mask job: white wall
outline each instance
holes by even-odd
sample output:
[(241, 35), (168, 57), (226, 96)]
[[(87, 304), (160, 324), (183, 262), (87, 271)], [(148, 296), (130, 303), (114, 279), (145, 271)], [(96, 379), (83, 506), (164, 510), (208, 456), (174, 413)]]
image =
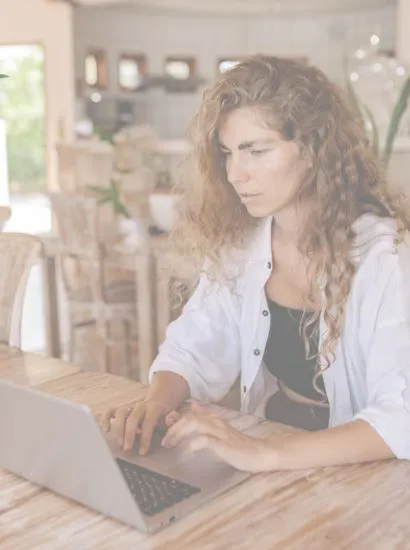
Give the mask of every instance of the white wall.
[(1, 0), (1, 22), (0, 41), (1, 45), (37, 43), (43, 46), (45, 54), (46, 122), (46, 138), (47, 186), (54, 186), (56, 182), (56, 159), (54, 145), (61, 131), (68, 137), (72, 136), (74, 115), (74, 73), (72, 29), (72, 10), (67, 4), (45, 0)]
[(396, 46), (398, 57), (410, 65), (410, 4), (409, 0), (398, 0), (397, 7), (397, 37)]
[[(75, 70), (77, 77), (83, 77), (83, 60), (88, 47), (102, 47), (108, 51), (110, 87), (108, 94), (118, 94), (116, 63), (121, 52), (139, 52), (147, 54), (151, 73), (161, 73), (165, 56), (187, 54), (197, 56), (199, 73), (207, 79), (215, 77), (217, 58), (250, 54), (259, 52), (282, 55), (306, 56), (326, 72), (332, 79), (341, 82), (343, 78), (342, 69), (342, 58), (345, 51), (352, 51), (368, 42), (370, 35), (375, 31), (381, 35), (382, 47), (391, 48), (395, 46), (396, 13), (394, 8), (384, 8), (327, 14), (242, 16), (224, 16), (158, 12), (128, 8), (81, 8), (74, 11)], [(157, 124), (163, 123), (160, 130), (164, 137), (178, 137), (199, 102), (198, 95), (178, 97), (174, 95), (154, 102), (146, 111), (156, 114)], [(175, 129), (175, 121), (180, 122)]]

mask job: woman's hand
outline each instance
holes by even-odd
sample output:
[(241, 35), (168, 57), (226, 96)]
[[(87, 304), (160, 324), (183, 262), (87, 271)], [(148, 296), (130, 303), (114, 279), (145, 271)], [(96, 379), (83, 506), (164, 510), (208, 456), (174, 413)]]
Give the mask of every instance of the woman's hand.
[(176, 411), (171, 411), (164, 405), (152, 399), (148, 398), (143, 401), (139, 402), (133, 406), (125, 406), (117, 408), (111, 408), (102, 416), (100, 424), (103, 430), (110, 433), (114, 440), (125, 450), (129, 450), (133, 447), (136, 435), (139, 435), (139, 455), (145, 455), (149, 451), (154, 430), (159, 426), (171, 427), (180, 416)]
[(198, 403), (193, 401), (189, 410), (178, 418), (176, 415), (172, 417), (173, 422), (163, 440), (162, 444), (166, 447), (175, 447), (186, 438), (190, 436), (189, 450), (194, 451), (202, 449), (209, 449), (222, 460), (240, 470), (254, 473), (275, 470), (275, 450), (272, 443), (243, 434), (231, 426), (224, 420), (210, 413)]

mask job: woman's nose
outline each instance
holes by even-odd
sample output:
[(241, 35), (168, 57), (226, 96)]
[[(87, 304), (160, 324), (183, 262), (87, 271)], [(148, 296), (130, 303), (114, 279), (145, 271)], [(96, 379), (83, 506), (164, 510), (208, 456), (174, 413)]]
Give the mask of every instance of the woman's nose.
[(249, 179), (248, 171), (242, 159), (232, 156), (228, 157), (226, 165), (227, 177), (228, 181), (234, 186), (240, 183), (247, 182)]

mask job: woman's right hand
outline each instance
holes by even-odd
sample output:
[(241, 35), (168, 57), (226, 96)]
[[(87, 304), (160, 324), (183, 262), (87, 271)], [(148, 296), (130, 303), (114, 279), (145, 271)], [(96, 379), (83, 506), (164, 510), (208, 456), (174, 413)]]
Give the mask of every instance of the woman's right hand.
[(135, 437), (139, 435), (139, 454), (143, 455), (147, 454), (151, 446), (152, 436), (155, 429), (160, 426), (167, 428), (171, 426), (179, 419), (180, 415), (177, 411), (170, 410), (162, 404), (148, 397), (132, 406), (124, 406), (117, 408), (111, 408), (101, 417), (101, 427), (107, 433), (125, 450), (130, 450), (133, 446), (135, 441)]

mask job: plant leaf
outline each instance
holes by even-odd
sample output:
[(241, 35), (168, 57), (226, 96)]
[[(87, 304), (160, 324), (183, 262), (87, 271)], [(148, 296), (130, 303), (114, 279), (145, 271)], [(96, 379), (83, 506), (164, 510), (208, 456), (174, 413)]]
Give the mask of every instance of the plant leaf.
[(371, 127), (372, 138), (371, 141), (371, 146), (376, 156), (379, 156), (379, 150), (380, 146), (379, 141), (379, 134), (377, 125), (373, 114), (370, 108), (366, 105), (362, 103), (362, 108), (366, 115)]
[(382, 160), (385, 167), (387, 167), (392, 153), (393, 147), (402, 117), (407, 108), (410, 94), (410, 77), (407, 78), (402, 88), (398, 99), (395, 105), (390, 122), (383, 154)]
[(109, 189), (104, 188), (92, 185), (88, 185), (87, 188), (96, 193), (102, 195), (106, 195), (109, 193)]
[(350, 79), (348, 63), (348, 58), (346, 54), (343, 58), (343, 63), (345, 78), (346, 85), (348, 94), (350, 98), (350, 101), (354, 115), (364, 123), (363, 118), (361, 103), (358, 96), (355, 91)]

